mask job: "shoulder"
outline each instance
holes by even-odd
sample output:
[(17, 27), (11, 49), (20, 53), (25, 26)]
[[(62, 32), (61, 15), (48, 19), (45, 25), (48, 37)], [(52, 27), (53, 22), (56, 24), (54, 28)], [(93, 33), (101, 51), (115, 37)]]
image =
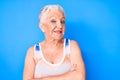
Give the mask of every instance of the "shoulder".
[(84, 61), (82, 59), (82, 54), (80, 48), (81, 47), (79, 47), (77, 42), (73, 40), (71, 40), (70, 51), (70, 55), (71, 61), (74, 65), (75, 62), (77, 64)]
[(70, 44), (71, 48), (78, 48), (79, 47), (77, 42), (74, 40), (70, 40)]
[(34, 46), (32, 46), (28, 48), (27, 52), (26, 57), (32, 57), (34, 54)]
[(34, 50), (34, 46), (32, 46), (28, 48), (27, 52), (32, 52)]
[(71, 55), (81, 54), (81, 52), (80, 48), (78, 44), (75, 40), (70, 40), (70, 51)]

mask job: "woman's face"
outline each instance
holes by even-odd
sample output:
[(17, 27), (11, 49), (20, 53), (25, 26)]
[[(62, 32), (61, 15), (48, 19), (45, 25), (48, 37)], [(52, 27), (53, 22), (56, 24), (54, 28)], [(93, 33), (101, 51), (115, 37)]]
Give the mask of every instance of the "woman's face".
[(45, 37), (48, 38), (57, 39), (61, 39), (64, 33), (65, 29), (65, 18), (63, 13), (59, 11), (55, 11), (51, 10), (47, 15), (44, 22), (42, 23), (40, 24), (42, 25), (40, 25), (42, 29), (45, 34)]

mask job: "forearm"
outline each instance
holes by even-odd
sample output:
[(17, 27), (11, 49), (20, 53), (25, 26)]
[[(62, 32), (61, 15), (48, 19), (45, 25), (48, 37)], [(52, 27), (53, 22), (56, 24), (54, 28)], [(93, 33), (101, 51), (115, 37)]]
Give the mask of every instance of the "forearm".
[(55, 76), (51, 76), (45, 77), (38, 79), (34, 79), (37, 80), (85, 80), (85, 78), (83, 74), (78, 71), (71, 71), (67, 72), (67, 73)]
[(31, 78), (27, 79), (23, 79), (26, 80), (85, 80), (85, 73), (84, 72), (82, 73), (81, 71), (73, 70), (71, 71), (70, 71), (66, 73), (60, 75), (52, 76), (44, 77), (40, 78), (36, 78), (30, 79)]

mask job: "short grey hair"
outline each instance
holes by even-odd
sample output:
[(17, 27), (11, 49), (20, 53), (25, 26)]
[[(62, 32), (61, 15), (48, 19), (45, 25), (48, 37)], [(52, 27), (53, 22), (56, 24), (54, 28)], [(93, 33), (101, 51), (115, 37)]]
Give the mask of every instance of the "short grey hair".
[(59, 5), (57, 4), (53, 4), (51, 5), (47, 5), (42, 8), (39, 14), (39, 20), (40, 24), (43, 20), (44, 21), (45, 18), (48, 13), (52, 10), (59, 11), (63, 13), (64, 15), (65, 16), (63, 8)]

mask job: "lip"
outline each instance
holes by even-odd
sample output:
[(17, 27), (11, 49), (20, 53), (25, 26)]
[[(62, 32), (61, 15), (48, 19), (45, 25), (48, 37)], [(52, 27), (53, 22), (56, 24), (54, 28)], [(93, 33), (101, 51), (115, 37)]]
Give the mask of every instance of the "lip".
[(54, 32), (58, 34), (61, 34), (62, 32), (62, 30), (55, 30)]

